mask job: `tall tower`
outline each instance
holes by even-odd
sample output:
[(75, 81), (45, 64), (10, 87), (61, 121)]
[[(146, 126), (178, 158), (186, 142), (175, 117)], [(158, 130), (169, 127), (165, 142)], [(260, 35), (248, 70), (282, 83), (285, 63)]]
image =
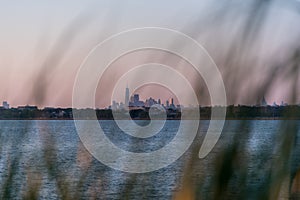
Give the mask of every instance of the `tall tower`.
[(127, 84), (125, 92), (125, 106), (128, 107), (129, 105), (129, 89)]
[(261, 106), (267, 106), (268, 104), (264, 96), (263, 97), (261, 102)]
[(9, 109), (9, 104), (5, 101), (3, 101), (3, 108), (5, 109)]

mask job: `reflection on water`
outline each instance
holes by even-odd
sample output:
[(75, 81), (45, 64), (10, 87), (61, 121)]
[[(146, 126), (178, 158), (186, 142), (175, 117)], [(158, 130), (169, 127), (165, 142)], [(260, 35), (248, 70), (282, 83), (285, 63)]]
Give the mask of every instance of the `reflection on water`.
[[(128, 188), (130, 189), (129, 199), (171, 199), (175, 191), (179, 189), (184, 166), (191, 154), (191, 149), (187, 152), (176, 162), (165, 168), (149, 173), (134, 175), (110, 169), (90, 156), (83, 148), (75, 129), (74, 121), (0, 121), (1, 145), (0, 170), (0, 177), (1, 189), (9, 175), (10, 167), (14, 160), (18, 160), (12, 182), (13, 198), (20, 198), (28, 190), (29, 180), (40, 182), (40, 198), (57, 199), (58, 189), (56, 179), (61, 177), (66, 181), (62, 183), (68, 186), (69, 192), (74, 193), (79, 192), (82, 197), (95, 197), (109, 199), (117, 199), (125, 196)], [(245, 167), (247, 172), (247, 189), (249, 194), (259, 191), (263, 186), (266, 174), (271, 167), (271, 160), (277, 156), (274, 152), (274, 146), (280, 121), (266, 120), (249, 121), (246, 126), (240, 127), (235, 120), (226, 122), (221, 138), (211, 153), (204, 159), (195, 161), (192, 173), (193, 179), (203, 181), (198, 194), (204, 197), (209, 197), (211, 190), (208, 183), (213, 179), (214, 169), (214, 162), (217, 155), (236, 139), (240, 140), (245, 146), (245, 151), (241, 151), (240, 156), (246, 158), (248, 164), (238, 163), (240, 169)], [(116, 145), (126, 150), (136, 152), (150, 152), (161, 148), (167, 144), (175, 137), (180, 121), (167, 121), (161, 132), (152, 137), (144, 139), (135, 138), (122, 132), (113, 121), (101, 121), (100, 123), (108, 138)], [(201, 121), (199, 132), (192, 146), (199, 150), (202, 139), (210, 121)], [(293, 170), (298, 168), (299, 149), (294, 149), (294, 154)], [(55, 164), (56, 169), (52, 175), (47, 167), (49, 160)], [(82, 183), (81, 188), (77, 187), (80, 180)], [(232, 187), (236, 187), (236, 183), (232, 183)], [(47, 151), (53, 152), (47, 155)]]

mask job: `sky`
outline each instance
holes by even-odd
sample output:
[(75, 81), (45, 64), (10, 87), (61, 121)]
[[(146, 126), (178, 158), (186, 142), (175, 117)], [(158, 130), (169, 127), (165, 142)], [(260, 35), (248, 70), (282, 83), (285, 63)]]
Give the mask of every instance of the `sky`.
[[(286, 67), (285, 60), (290, 57), (299, 44), (300, 26), (300, 1), (276, 1), (268, 8), (262, 24), (259, 29), (248, 29), (244, 35), (239, 32), (244, 24), (248, 25), (246, 19), (252, 19), (255, 27), (256, 19), (249, 14), (250, 6), (250, 1), (231, 1), (229, 5), (218, 1), (176, 1), (172, 0), (160, 1), (123, 0), (95, 1), (88, 0), (84, 1), (69, 0), (57, 1), (50, 0), (40, 1), (9, 1), (1, 0), (0, 13), (0, 101), (7, 101), (13, 106), (30, 104), (31, 105), (58, 107), (72, 107), (72, 93), (76, 75), (81, 65), (88, 54), (96, 45), (112, 35), (132, 28), (151, 27), (161, 27), (181, 31), (199, 42), (205, 48), (216, 63), (223, 77), (227, 95), (227, 104), (255, 104), (261, 95), (260, 90), (263, 86), (268, 85), (268, 89), (264, 94), (269, 103), (285, 101), (290, 103), (294, 102), (290, 97), (295, 93), (292, 89), (292, 79), (283, 69), (269, 85), (268, 81), (274, 66)], [(96, 98), (96, 107), (106, 107), (111, 101), (110, 96), (114, 85), (120, 76), (132, 67), (139, 63), (155, 61), (163, 62), (180, 71), (192, 84), (198, 96), (200, 104), (207, 105), (210, 101), (206, 86), (200, 76), (194, 74), (192, 67), (185, 63), (181, 62), (179, 58), (169, 55), (164, 57), (162, 52), (141, 51), (133, 53), (113, 63), (104, 80), (99, 82)], [(162, 87), (148, 86), (135, 91), (141, 93), (142, 98), (151, 97), (161, 97), (164, 101), (173, 95)], [(115, 99), (120, 101), (124, 100), (124, 92)], [(252, 34), (249, 41), (243, 38), (247, 38), (247, 32)], [(232, 58), (228, 59), (229, 52), (233, 52)], [(175, 87), (181, 88), (174, 79)], [(298, 95), (295, 101), (300, 102)], [(245, 40), (250, 44), (242, 44)], [(181, 65), (176, 67), (176, 62)]]

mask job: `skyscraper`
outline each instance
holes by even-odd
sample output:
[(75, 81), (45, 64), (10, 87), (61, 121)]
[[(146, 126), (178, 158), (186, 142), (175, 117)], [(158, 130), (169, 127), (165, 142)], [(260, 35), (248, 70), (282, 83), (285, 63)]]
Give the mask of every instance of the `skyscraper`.
[(5, 101), (3, 101), (3, 108), (5, 109), (9, 109), (9, 104)]
[(129, 106), (129, 89), (127, 85), (125, 93), (125, 105), (126, 107)]
[(166, 100), (166, 107), (169, 108), (170, 104), (169, 105), (169, 100)]
[(268, 104), (264, 96), (263, 97), (261, 102), (261, 106), (267, 106)]
[(134, 94), (133, 99), (135, 104), (137, 104), (139, 101), (139, 94)]

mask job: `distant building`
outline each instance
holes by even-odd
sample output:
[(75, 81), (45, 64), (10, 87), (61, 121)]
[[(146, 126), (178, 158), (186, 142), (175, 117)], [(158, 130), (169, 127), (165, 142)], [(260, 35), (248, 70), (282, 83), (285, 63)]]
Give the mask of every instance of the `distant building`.
[(139, 96), (139, 94), (135, 94), (131, 97), (131, 101), (129, 102), (129, 106), (132, 107), (144, 107), (145, 105), (146, 104), (142, 101), (140, 101)]
[(111, 108), (112, 110), (116, 110), (119, 109), (119, 102), (118, 104), (115, 100), (114, 102), (113, 100)]
[(282, 100), (280, 107), (281, 106), (288, 106), (288, 104), (283, 102)]
[(268, 104), (264, 96), (263, 97), (261, 102), (261, 106), (268, 106)]
[(154, 99), (150, 97), (150, 98), (146, 100), (145, 105), (145, 107), (150, 107), (156, 104), (158, 104), (158, 102)]
[(167, 100), (165, 105), (163, 104), (162, 103), (161, 99), (156, 100), (151, 97), (150, 98), (145, 100), (145, 101), (140, 100), (140, 98), (139, 94), (132, 94), (134, 95), (130, 96), (130, 91), (128, 87), (128, 85), (125, 90), (125, 103), (119, 102), (121, 103), (115, 102), (117, 101), (112, 101), (112, 103), (108, 108), (108, 109), (115, 110), (124, 110), (130, 109), (128, 110), (144, 109), (142, 110), (148, 109), (154, 105), (160, 104), (158, 105), (160, 105), (166, 109), (176, 110), (180, 108), (181, 110), (181, 106), (176, 106), (174, 103), (174, 99), (172, 98), (168, 100)]
[(134, 103), (140, 102), (139, 101), (139, 94), (134, 94), (133, 99)]
[(125, 107), (125, 104), (121, 102), (119, 104), (119, 109), (126, 109), (126, 108), (128, 105)]
[(3, 108), (5, 109), (9, 109), (9, 103), (8, 105), (7, 101), (3, 101)]
[(170, 108), (174, 110), (176, 110), (176, 107), (174, 103), (174, 99), (172, 97), (171, 102)]
[(169, 100), (166, 100), (166, 107), (169, 108), (170, 104), (169, 105)]
[(128, 87), (127, 85), (125, 92), (125, 106), (129, 106), (129, 98), (130, 92)]

